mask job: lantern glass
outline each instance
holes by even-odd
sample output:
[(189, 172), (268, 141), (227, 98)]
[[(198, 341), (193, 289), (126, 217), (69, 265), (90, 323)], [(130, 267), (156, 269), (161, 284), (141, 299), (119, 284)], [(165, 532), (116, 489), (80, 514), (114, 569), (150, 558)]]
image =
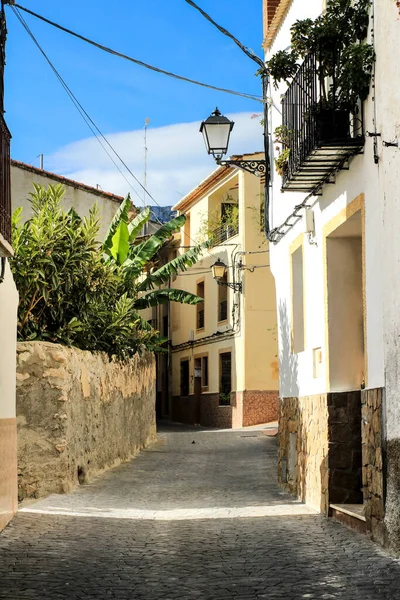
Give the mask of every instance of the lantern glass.
[(213, 278), (217, 281), (219, 281), (223, 279), (226, 272), (226, 266), (224, 262), (219, 259), (212, 266), (212, 272)]
[(220, 113), (217, 107), (210, 117), (201, 123), (200, 131), (203, 135), (204, 140), (208, 154), (212, 154), (216, 158), (220, 158), (227, 153), (228, 149), (230, 134), (233, 128), (234, 123)]

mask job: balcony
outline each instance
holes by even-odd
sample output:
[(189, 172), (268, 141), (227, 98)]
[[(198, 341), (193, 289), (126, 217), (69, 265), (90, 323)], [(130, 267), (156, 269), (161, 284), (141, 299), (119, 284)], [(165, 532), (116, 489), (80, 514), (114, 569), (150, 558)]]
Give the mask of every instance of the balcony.
[(211, 247), (221, 245), (229, 239), (235, 236), (239, 233), (239, 224), (221, 224), (223, 225), (213, 228), (210, 233)]
[(343, 103), (339, 103), (340, 93), (334, 78), (319, 77), (321, 69), (316, 55), (310, 54), (303, 62), (283, 98), (282, 122), (285, 135), (282, 148), (289, 151), (287, 161), (282, 170), (282, 191), (318, 193), (323, 184), (330, 182), (337, 171), (345, 167), (351, 157), (363, 150), (364, 142), (362, 107), (360, 102), (351, 110)]

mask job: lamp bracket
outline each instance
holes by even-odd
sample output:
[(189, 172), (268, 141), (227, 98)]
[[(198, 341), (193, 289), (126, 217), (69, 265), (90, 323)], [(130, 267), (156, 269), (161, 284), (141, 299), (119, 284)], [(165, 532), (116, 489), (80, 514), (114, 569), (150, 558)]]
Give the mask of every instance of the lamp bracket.
[(231, 166), (239, 168), (259, 177), (261, 177), (266, 174), (267, 170), (267, 162), (264, 160), (243, 160), (239, 159), (223, 160), (217, 157), (216, 161), (218, 165), (223, 166), (229, 167)]
[(218, 281), (218, 285), (225, 286), (230, 288), (237, 292), (242, 292), (242, 283), (240, 282), (224, 282)]

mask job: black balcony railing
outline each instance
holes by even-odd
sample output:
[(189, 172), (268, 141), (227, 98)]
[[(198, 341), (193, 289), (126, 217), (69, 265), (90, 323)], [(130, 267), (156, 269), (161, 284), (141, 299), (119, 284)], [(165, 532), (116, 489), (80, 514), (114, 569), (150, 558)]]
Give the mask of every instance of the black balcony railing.
[(4, 112), (4, 104), (3, 100), (4, 92), (4, 75), (5, 55), (6, 29), (4, 6), (0, 13), (0, 233), (7, 242), (11, 243), (11, 189), (10, 166), (10, 143), (11, 135), (8, 129), (3, 116)]
[[(361, 151), (364, 144), (362, 109), (361, 102), (350, 108), (338, 100), (341, 96), (341, 90), (336, 86), (335, 77), (328, 77), (321, 75), (323, 70), (315, 54), (309, 54), (300, 67), (282, 100), (282, 126), (283, 150), (288, 151), (287, 161), (282, 170), (282, 190), (311, 192), (317, 189), (348, 161), (351, 156)], [(330, 72), (335, 73), (335, 67)]]
[(2, 115), (0, 115), (0, 234), (4, 237), (7, 242), (11, 243), (11, 197), (10, 174), (10, 133)]

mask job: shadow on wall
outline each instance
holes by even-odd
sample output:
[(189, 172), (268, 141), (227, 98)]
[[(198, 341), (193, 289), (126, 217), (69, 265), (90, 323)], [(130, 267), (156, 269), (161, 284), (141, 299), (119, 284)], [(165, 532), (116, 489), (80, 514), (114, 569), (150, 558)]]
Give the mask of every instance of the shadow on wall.
[(278, 310), (279, 314), (280, 344), (279, 348), (280, 368), (280, 394), (281, 398), (289, 398), (298, 397), (299, 392), (298, 377), (298, 361), (297, 354), (292, 354), (292, 337), (286, 302), (280, 302)]

